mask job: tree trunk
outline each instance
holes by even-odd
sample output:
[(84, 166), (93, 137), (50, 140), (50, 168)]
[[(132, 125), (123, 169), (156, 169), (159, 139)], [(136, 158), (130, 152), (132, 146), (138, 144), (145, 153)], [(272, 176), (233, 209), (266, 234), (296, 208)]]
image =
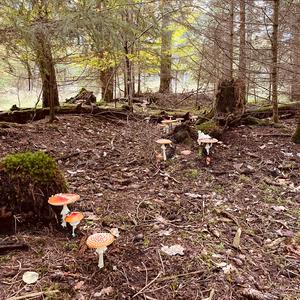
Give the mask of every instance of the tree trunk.
[(297, 122), (297, 126), (292, 138), (292, 141), (297, 144), (300, 144), (300, 112), (298, 115)]
[(38, 65), (42, 82), (42, 91), (43, 107), (50, 107), (50, 111), (53, 112), (55, 106), (59, 106), (58, 88), (57, 85), (56, 75), (52, 53), (51, 48), (50, 42), (45, 32), (44, 32), (37, 28), (35, 37), (36, 41), (35, 50), (36, 52)]
[(299, 3), (295, 3), (295, 11), (294, 20), (292, 19), (293, 24), (292, 25), (292, 46), (291, 44), (292, 52), (292, 63), (293, 63), (291, 91), (291, 101), (300, 101), (300, 75), (299, 71), (300, 61), (300, 50), (299, 52), (300, 46), (300, 5)]
[(274, 124), (279, 122), (278, 111), (278, 36), (279, 10), (280, 0), (273, 0), (273, 23), (272, 42), (271, 40), (272, 48), (272, 92), (273, 114), (273, 120)]
[(109, 102), (113, 101), (114, 95), (114, 68), (108, 68), (108, 69), (100, 71), (101, 90), (102, 100), (106, 101), (104, 102)]
[(124, 48), (125, 54), (125, 85), (124, 83), (125, 93), (126, 94), (128, 101), (128, 105), (131, 110), (133, 109), (133, 100), (132, 102), (133, 94), (132, 73), (132, 68), (131, 63), (129, 57), (130, 52), (129, 51), (128, 43), (126, 40)]
[(233, 68), (234, 50), (234, 0), (231, 0), (230, 7), (230, 36), (229, 53), (229, 69), (230, 79), (234, 78), (233, 77)]
[(246, 9), (245, 0), (240, 0), (240, 34), (239, 32), (240, 36), (239, 66), (239, 78), (243, 86), (241, 90), (241, 97), (243, 102), (246, 103)]
[(171, 89), (171, 83), (172, 75), (171, 77), (172, 57), (172, 31), (168, 27), (170, 24), (170, 17), (166, 14), (167, 8), (167, 0), (161, 0), (162, 21), (161, 44), (161, 54), (160, 77), (160, 82), (159, 93), (170, 93)]

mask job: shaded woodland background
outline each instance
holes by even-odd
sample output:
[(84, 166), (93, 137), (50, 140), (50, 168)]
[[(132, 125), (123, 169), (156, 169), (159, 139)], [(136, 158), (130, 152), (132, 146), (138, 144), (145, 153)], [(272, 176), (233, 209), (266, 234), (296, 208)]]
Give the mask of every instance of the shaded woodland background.
[(299, 50), (300, 38), (300, 6), (299, 1), (249, 1), (245, 0), (235, 1), (194, 1), (190, 0), (178, 1), (95, 1), (64, 1), (30, 0), (26, 1), (2, 0), (0, 6), (1, 17), (0, 46), (1, 67), (0, 86), (0, 110), (8, 109), (13, 104), (23, 107), (33, 106), (41, 98), (40, 104), (47, 107), (51, 100), (56, 105), (77, 93), (82, 86), (94, 91), (99, 101), (110, 101), (114, 98), (127, 98), (130, 107), (132, 97), (147, 92), (175, 93), (182, 92), (191, 92), (196, 94), (198, 98), (213, 99), (219, 82), (225, 79), (239, 78), (245, 82), (245, 99), (249, 102), (262, 103), (273, 103), (300, 100), (300, 80), (299, 76), (300, 54)]

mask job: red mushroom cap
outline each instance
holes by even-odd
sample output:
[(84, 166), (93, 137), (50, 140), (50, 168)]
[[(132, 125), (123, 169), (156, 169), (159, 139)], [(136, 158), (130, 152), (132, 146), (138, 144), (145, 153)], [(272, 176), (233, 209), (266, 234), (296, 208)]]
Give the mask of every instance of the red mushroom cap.
[(76, 194), (72, 194), (68, 193), (65, 194), (61, 193), (50, 197), (48, 200), (48, 203), (55, 206), (60, 206), (69, 204), (74, 202), (80, 199), (80, 196)]
[(65, 221), (69, 223), (81, 221), (83, 218), (84, 217), (82, 213), (80, 212), (73, 212), (71, 213), (65, 217)]

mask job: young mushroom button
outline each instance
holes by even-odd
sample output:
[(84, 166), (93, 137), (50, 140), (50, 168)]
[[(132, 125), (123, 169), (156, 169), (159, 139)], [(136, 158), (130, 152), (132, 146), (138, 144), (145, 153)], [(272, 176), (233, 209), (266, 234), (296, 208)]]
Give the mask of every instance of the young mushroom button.
[(166, 146), (167, 144), (171, 144), (172, 142), (171, 140), (165, 139), (160, 139), (155, 142), (161, 145), (161, 147), (163, 154), (163, 158), (165, 162), (167, 158), (166, 157)]
[(56, 206), (63, 206), (63, 208), (61, 212), (62, 218), (62, 224), (61, 222), (62, 227), (66, 227), (65, 217), (70, 211), (67, 206), (68, 204), (73, 203), (81, 198), (80, 197), (80, 196), (76, 194), (65, 193), (61, 193), (50, 197), (47, 202), (51, 205)]
[(77, 226), (78, 226), (80, 222), (83, 218), (84, 217), (82, 213), (80, 212), (72, 212), (72, 213), (66, 216), (65, 218), (65, 222), (70, 223), (70, 224), (72, 227), (72, 236), (75, 237), (75, 230)]
[(97, 233), (88, 237), (86, 243), (89, 248), (96, 249), (96, 253), (98, 253), (99, 257), (98, 266), (100, 269), (103, 268), (104, 264), (103, 255), (106, 250), (108, 245), (109, 245), (114, 241), (115, 237), (110, 233)]

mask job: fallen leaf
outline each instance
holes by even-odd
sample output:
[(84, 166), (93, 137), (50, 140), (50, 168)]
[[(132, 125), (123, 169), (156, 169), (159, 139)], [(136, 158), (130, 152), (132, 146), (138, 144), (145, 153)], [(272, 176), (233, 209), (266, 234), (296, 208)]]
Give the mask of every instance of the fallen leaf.
[(39, 274), (36, 272), (35, 272), (28, 271), (23, 274), (22, 279), (26, 284), (32, 284), (36, 282), (37, 282), (38, 278), (39, 278)]
[(110, 231), (111, 234), (117, 238), (120, 236), (119, 229), (117, 228), (111, 228)]
[(94, 297), (97, 297), (108, 296), (113, 293), (114, 290), (113, 289), (110, 285), (109, 287), (105, 288), (103, 288), (100, 292), (96, 292), (94, 295)]
[(277, 212), (285, 211), (287, 209), (283, 206), (272, 206), (272, 210), (273, 209)]
[(84, 281), (79, 281), (79, 283), (78, 281), (74, 287), (75, 290), (80, 290), (84, 284)]
[(184, 252), (185, 248), (184, 248), (180, 245), (177, 244), (175, 245), (168, 247), (170, 246), (163, 246), (161, 247), (161, 251), (162, 251), (167, 254), (171, 256), (174, 256), (178, 254), (179, 255), (184, 255)]
[(191, 198), (202, 198), (202, 195), (193, 193), (185, 193), (185, 196), (187, 196)]
[(173, 231), (173, 230), (171, 227), (170, 229), (164, 230), (162, 230), (158, 232), (159, 236), (170, 236)]
[(233, 241), (233, 246), (234, 248), (239, 249), (240, 247), (240, 242), (241, 232), (242, 232), (241, 228), (238, 228)]

